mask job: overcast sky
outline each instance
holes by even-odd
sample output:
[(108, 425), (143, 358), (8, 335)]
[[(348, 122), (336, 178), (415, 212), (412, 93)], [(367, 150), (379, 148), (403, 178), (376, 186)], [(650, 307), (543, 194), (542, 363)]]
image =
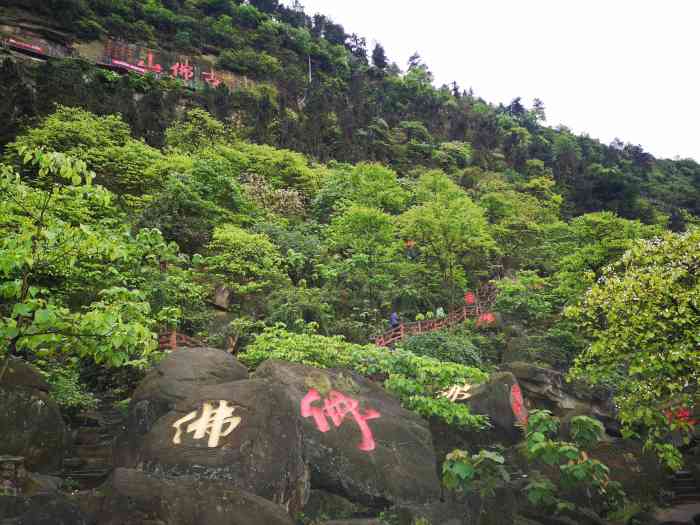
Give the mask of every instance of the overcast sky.
[(490, 102), (507, 102), (520, 95), (528, 107), (536, 96), (545, 102), (548, 125), (564, 124), (577, 133), (586, 133), (608, 144), (615, 137), (642, 146), (657, 157), (690, 157), (700, 160), (700, 1), (690, 0), (301, 0), (307, 14), (323, 13), (344, 26), (347, 33), (357, 33), (367, 39), (370, 52), (375, 41), (381, 42), (390, 58), (404, 69), (409, 56), (417, 50), (435, 75), (437, 85), (455, 80), (464, 88), (472, 87), (477, 95)]

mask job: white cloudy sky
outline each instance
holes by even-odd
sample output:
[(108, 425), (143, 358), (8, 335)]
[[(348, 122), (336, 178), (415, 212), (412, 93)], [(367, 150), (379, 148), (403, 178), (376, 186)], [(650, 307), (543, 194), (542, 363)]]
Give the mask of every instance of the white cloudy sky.
[(564, 124), (578, 133), (587, 133), (607, 143), (616, 137), (642, 146), (657, 157), (692, 157), (700, 162), (700, 1), (690, 0), (301, 0), (307, 14), (321, 12), (344, 26), (348, 33), (355, 32), (367, 38), (369, 48), (376, 39), (384, 45), (390, 58), (404, 68), (408, 57), (417, 50), (435, 75), (438, 84), (456, 81), (490, 102), (507, 102), (519, 95), (529, 106), (534, 97), (540, 97), (545, 103), (549, 125)]

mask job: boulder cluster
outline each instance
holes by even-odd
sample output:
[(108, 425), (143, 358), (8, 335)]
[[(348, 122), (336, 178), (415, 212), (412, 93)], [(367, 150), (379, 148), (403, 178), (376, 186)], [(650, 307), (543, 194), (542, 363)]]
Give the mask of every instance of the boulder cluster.
[[(78, 524), (117, 525), (290, 525), (294, 523), (378, 524), (377, 517), (389, 511), (395, 523), (449, 525), (517, 522), (513, 492), (503, 492), (496, 509), (444, 491), (439, 480), (439, 455), (457, 444), (449, 431), (447, 442), (437, 426), (408, 411), (376, 382), (347, 370), (325, 370), (278, 360), (267, 360), (252, 373), (227, 352), (207, 347), (170, 352), (140, 383), (133, 394), (121, 433), (113, 438), (112, 472), (99, 487), (70, 496), (52, 474), (60, 474), (70, 434), (41, 377), (29, 365), (13, 360), (0, 391), (0, 473), (7, 483), (0, 498), (0, 525)], [(488, 414), (492, 428), (484, 434), (497, 443), (514, 444), (519, 440), (531, 406), (546, 406), (562, 414), (572, 410), (599, 413), (602, 420), (614, 421), (603, 400), (569, 393), (556, 373), (517, 362), (497, 373), (485, 385), (459, 385), (444, 394), (455, 402), (468, 404), (474, 413)]]

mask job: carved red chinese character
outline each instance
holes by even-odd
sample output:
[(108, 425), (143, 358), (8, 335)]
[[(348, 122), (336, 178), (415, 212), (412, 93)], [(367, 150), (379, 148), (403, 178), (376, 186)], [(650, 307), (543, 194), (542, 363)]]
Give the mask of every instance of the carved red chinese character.
[(190, 65), (187, 60), (182, 63), (178, 62), (170, 68), (173, 76), (177, 78), (182, 78), (186, 80), (191, 80), (194, 75), (194, 71), (193, 66)]
[(223, 82), (219, 79), (214, 71), (210, 70), (209, 72), (203, 72), (202, 75), (203, 80), (208, 84), (213, 87), (217, 87)]
[(324, 433), (330, 431), (330, 426), (326, 418), (330, 418), (335, 427), (339, 427), (347, 416), (352, 416), (360, 429), (362, 440), (358, 447), (361, 451), (370, 451), (375, 449), (375, 442), (367, 421), (382, 416), (376, 410), (368, 409), (362, 413), (359, 408), (359, 402), (338, 391), (331, 391), (323, 401), (323, 406), (312, 406), (316, 402), (322, 400), (317, 390), (311, 388), (301, 402), (301, 414), (303, 418), (313, 417), (318, 430)]
[(510, 401), (513, 412), (517, 420), (521, 425), (526, 426), (528, 421), (528, 411), (525, 405), (520, 386), (517, 383), (512, 385), (510, 392)]
[(160, 64), (154, 63), (154, 56), (152, 52), (148, 50), (147, 57), (147, 64), (142, 60), (139, 61), (137, 65), (141, 67), (150, 72), (157, 73), (162, 73), (162, 67)]

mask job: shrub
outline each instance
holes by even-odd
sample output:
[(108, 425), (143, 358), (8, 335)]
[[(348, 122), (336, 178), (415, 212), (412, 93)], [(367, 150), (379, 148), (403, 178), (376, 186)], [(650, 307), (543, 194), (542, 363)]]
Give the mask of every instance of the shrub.
[(467, 334), (458, 332), (443, 332), (432, 332), (410, 337), (402, 344), (403, 348), (417, 355), (430, 357), (444, 361), (452, 362), (470, 366), (480, 367), (483, 363), (479, 352), (470, 338)]
[(402, 350), (391, 351), (371, 345), (361, 345), (349, 343), (339, 336), (327, 337), (315, 334), (290, 332), (281, 324), (267, 329), (254, 340), (238, 358), (249, 367), (254, 368), (267, 359), (279, 359), (321, 368), (348, 368), (366, 376), (379, 375), (387, 376), (384, 387), (399, 397), (404, 407), (426, 417), (434, 417), (453, 425), (480, 429), (487, 426), (487, 420), (485, 416), (471, 414), (465, 405), (456, 404), (442, 397), (435, 398), (439, 392), (456, 384), (485, 382), (489, 376), (480, 369), (421, 356)]

